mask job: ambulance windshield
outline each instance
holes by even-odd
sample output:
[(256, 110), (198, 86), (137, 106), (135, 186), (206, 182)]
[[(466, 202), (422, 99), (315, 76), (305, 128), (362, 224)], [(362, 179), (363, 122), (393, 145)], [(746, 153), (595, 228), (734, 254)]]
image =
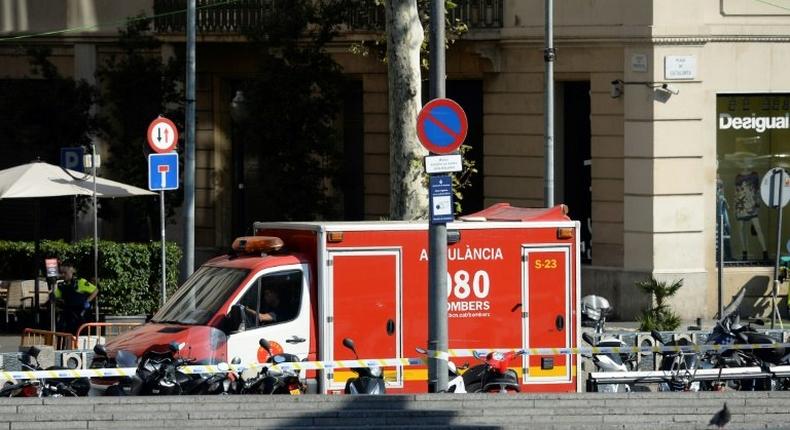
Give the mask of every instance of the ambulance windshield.
[(197, 325), (207, 324), (220, 308), (236, 290), (237, 286), (248, 274), (250, 270), (203, 266), (196, 271), (176, 292), (174, 296), (153, 316), (152, 321), (159, 323), (171, 323)]

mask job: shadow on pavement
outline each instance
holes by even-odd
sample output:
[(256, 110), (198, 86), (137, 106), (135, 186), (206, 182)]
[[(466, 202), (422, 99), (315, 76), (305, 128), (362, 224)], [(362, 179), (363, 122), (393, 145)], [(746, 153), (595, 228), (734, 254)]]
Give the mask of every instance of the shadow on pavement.
[[(297, 400), (305, 400), (320, 405), (316, 409), (297, 411), (288, 419), (280, 420), (273, 416), (273, 421), (260, 428), (302, 428), (313, 427), (346, 429), (360, 427), (368, 429), (379, 428), (447, 428), (471, 430), (476, 429), (499, 429), (503, 426), (484, 424), (484, 419), (479, 412), (463, 411), (462, 402), (469, 399), (465, 396), (441, 395), (394, 395), (372, 396), (330, 395), (325, 396), (309, 395)], [(244, 420), (240, 420), (240, 426), (244, 427)]]

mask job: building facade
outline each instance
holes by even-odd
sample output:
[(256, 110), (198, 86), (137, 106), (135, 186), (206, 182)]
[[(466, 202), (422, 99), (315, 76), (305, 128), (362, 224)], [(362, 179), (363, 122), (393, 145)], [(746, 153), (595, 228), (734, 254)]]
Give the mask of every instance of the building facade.
[[(778, 211), (767, 207), (759, 198), (762, 178), (772, 167), (789, 167), (790, 143), (784, 142), (790, 122), (790, 20), (790, 1), (757, 2), (744, 0), (565, 0), (555, 3), (555, 152), (555, 202), (566, 203), (583, 228), (583, 294), (598, 293), (610, 299), (618, 316), (632, 319), (650, 302), (633, 284), (650, 276), (663, 280), (683, 279), (684, 284), (671, 304), (684, 318), (711, 317), (741, 289), (746, 287), (748, 313), (766, 315), (771, 311), (770, 296), (776, 252), (786, 253), (787, 217), (777, 235)], [(481, 173), (467, 210), (502, 202), (531, 207), (543, 205), (544, 160), (544, 2), (540, 0), (471, 0), (459, 2), (463, 17), (472, 21), (471, 31), (449, 49), (447, 60), (448, 96), (458, 100), (470, 115), (470, 138)], [(238, 229), (238, 175), (234, 176), (234, 154), (231, 108), (235, 84), (254, 68), (245, 40), (209, 8), (200, 12), (197, 57), (197, 177), (196, 244), (204, 257), (227, 246)], [(386, 67), (374, 59), (350, 53), (348, 46), (361, 35), (349, 30), (333, 43), (331, 52), (353, 84), (344, 100), (344, 153), (351, 166), (347, 174), (358, 186), (346, 195), (345, 212), (348, 219), (377, 219), (388, 214), (389, 186), (387, 87)], [(20, 40), (15, 44), (48, 44), (55, 47), (55, 62), (65, 74), (92, 81), (97, 62), (114, 51), (117, 21), (142, 11), (150, 15), (184, 3), (168, 1), (65, 0), (61, 2), (26, 0), (0, 0), (0, 38), (81, 26), (84, 30)], [(180, 55), (185, 38), (176, 18), (157, 22), (156, 32), (165, 43), (162, 56)], [(10, 43), (0, 43), (0, 77), (22, 76), (27, 70), (26, 61)], [(779, 309), (786, 314), (787, 287), (779, 284)], [(721, 251), (723, 283), (720, 290), (717, 251)], [(722, 226), (722, 247), (717, 246), (717, 227)], [(178, 227), (171, 229), (174, 239), (182, 233)]]

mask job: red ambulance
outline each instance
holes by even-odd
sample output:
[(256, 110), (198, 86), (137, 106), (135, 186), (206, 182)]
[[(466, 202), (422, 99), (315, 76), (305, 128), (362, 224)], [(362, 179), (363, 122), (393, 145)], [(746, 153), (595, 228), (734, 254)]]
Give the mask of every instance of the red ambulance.
[[(108, 343), (110, 352), (124, 349), (138, 354), (173, 341), (187, 342), (191, 357), (217, 362), (239, 357), (245, 362), (264, 362), (268, 354), (259, 347), (259, 339), (266, 338), (278, 349), (311, 360), (331, 361), (355, 358), (342, 344), (343, 337), (354, 338), (360, 358), (394, 358), (417, 357), (416, 347), (427, 348), (428, 330), (428, 225), (424, 222), (306, 222), (254, 223), (255, 235), (234, 241), (234, 253), (212, 259), (200, 267), (148, 323)], [(579, 224), (567, 218), (564, 205), (546, 209), (526, 209), (500, 204), (448, 224), (448, 336), (450, 349), (576, 348), (580, 334), (579, 311)], [(569, 355), (525, 356), (512, 364), (520, 379), (522, 391), (580, 391), (578, 356)], [(384, 368), (388, 393), (427, 391), (427, 367)], [(311, 391), (322, 393), (342, 392), (346, 380), (353, 375), (349, 369), (306, 372)], [(454, 362), (476, 364), (476, 358), (454, 357)]]

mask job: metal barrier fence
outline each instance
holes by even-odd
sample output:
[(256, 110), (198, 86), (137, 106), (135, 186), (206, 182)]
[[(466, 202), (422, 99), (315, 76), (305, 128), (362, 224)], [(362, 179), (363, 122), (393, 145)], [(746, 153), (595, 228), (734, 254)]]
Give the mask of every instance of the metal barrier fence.
[[(603, 336), (609, 339), (614, 338), (623, 341), (627, 346), (638, 347), (651, 348), (657, 345), (656, 341), (649, 332), (630, 332), (610, 333), (608, 332), (601, 335), (590, 333), (597, 344)], [(684, 339), (696, 345), (704, 345), (712, 332), (705, 330), (698, 331), (674, 332), (661, 332), (662, 338), (666, 341), (677, 341)], [(656, 353), (651, 350), (645, 350), (638, 353), (637, 358), (637, 369), (642, 370), (657, 371), (661, 360), (657, 360)], [(771, 337), (776, 343), (790, 343), (790, 331), (776, 330), (757, 330)], [(582, 343), (580, 346), (588, 346)]]
[(52, 331), (29, 328), (25, 328), (21, 336), (20, 346), (44, 345), (51, 346), (56, 350), (73, 349), (75, 348), (76, 340), (75, 336), (69, 333), (65, 333)]
[(86, 323), (79, 327), (71, 349), (81, 349), (90, 350), (98, 343), (105, 343), (111, 339), (121, 334), (131, 330), (143, 324), (139, 322), (116, 322), (106, 323)]

